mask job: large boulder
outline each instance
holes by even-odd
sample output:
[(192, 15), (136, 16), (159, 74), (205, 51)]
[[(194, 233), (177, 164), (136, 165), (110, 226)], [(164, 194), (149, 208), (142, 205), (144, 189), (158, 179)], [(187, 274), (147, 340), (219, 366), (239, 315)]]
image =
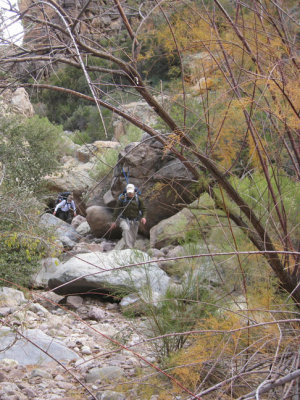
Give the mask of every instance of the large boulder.
[[(94, 164), (85, 163), (81, 162), (72, 156), (70, 155), (69, 157), (65, 157), (63, 167), (52, 176), (47, 178), (51, 185), (51, 181), (58, 186), (68, 187), (70, 191), (79, 187), (85, 188), (89, 186), (88, 185), (94, 183), (89, 173)], [(78, 152), (77, 148), (75, 151)]]
[(80, 240), (82, 236), (76, 232), (73, 226), (65, 222), (50, 213), (46, 213), (41, 216), (40, 220), (40, 224), (47, 227), (51, 229), (52, 228), (55, 234), (64, 247), (70, 248), (74, 247), (76, 243)]
[(57, 267), (60, 263), (59, 259), (50, 257), (40, 260), (40, 263), (39, 261), (40, 266), (39, 270), (34, 274), (32, 275), (31, 280), (32, 286), (38, 288), (48, 288), (48, 282), (49, 280), (56, 271)]
[(83, 293), (89, 292), (118, 294), (122, 297), (131, 293), (137, 293), (144, 298), (155, 297), (165, 294), (170, 279), (165, 272), (158, 267), (157, 263), (147, 263), (150, 259), (149, 255), (138, 250), (125, 249), (127, 250), (114, 250), (108, 253), (97, 252), (93, 253), (80, 254), (57, 266), (56, 271), (49, 280), (48, 285), (55, 293), (63, 295)]
[(23, 292), (20, 291), (13, 288), (5, 287), (0, 287), (0, 308), (3, 307), (13, 307), (18, 306), (27, 302), (27, 301), (24, 296)]
[[(56, 194), (60, 192), (71, 191), (73, 194), (77, 209), (79, 213), (85, 214), (85, 203), (83, 200), (83, 196), (91, 187), (95, 185), (95, 182), (90, 175), (90, 171), (95, 167), (95, 159), (88, 162), (81, 162), (77, 159), (71, 156), (64, 156), (64, 165), (56, 172), (50, 176), (46, 176), (47, 186), (49, 191)], [(49, 206), (54, 206), (51, 204), (51, 199), (49, 199)]]
[(112, 213), (107, 207), (99, 206), (92, 206), (87, 208), (86, 213), (86, 219), (94, 236), (98, 237), (115, 238), (120, 237), (120, 230), (110, 230), (110, 226), (113, 220), (112, 217)]
[(155, 226), (151, 228), (150, 233), (150, 247), (160, 249), (169, 245), (176, 245), (183, 242), (188, 232), (196, 228), (196, 219), (193, 213), (189, 209), (185, 208), (173, 216), (165, 219), (160, 222)]
[(34, 115), (34, 110), (32, 105), (29, 99), (29, 95), (24, 88), (18, 88), (14, 91), (7, 89), (5, 90), (0, 97), (0, 113), (2, 114), (6, 113), (15, 114), (20, 114), (26, 117), (30, 117)]
[(100, 155), (101, 157), (101, 153), (107, 149), (115, 149), (119, 147), (120, 147), (120, 143), (116, 141), (95, 141), (94, 143), (90, 144), (86, 144), (78, 148), (76, 154), (76, 158), (81, 162), (85, 163), (91, 161), (94, 157)]
[[(196, 200), (187, 207), (183, 209), (171, 217), (165, 219), (160, 222), (150, 230), (150, 247), (159, 249), (171, 245), (177, 245), (185, 241), (188, 234), (191, 239), (201, 239), (201, 236), (207, 236), (207, 234), (215, 224), (216, 217), (206, 217), (204, 211), (205, 210), (209, 209), (214, 213), (214, 203), (208, 194), (203, 194), (200, 198)], [(215, 211), (216, 215), (222, 213), (219, 211)]]
[(150, 229), (160, 221), (173, 215), (182, 207), (176, 205), (185, 202), (190, 202), (194, 199), (192, 188), (193, 175), (182, 162), (169, 152), (166, 152), (161, 143), (145, 134), (140, 142), (134, 142), (125, 147), (120, 153), (118, 163), (114, 170), (114, 176), (110, 190), (104, 197), (105, 204), (109, 207), (113, 208), (119, 195), (124, 189), (126, 182), (124, 175), (124, 171), (129, 173), (130, 180), (141, 192), (141, 197), (144, 199), (147, 210), (147, 224), (140, 227), (140, 232), (148, 236)]

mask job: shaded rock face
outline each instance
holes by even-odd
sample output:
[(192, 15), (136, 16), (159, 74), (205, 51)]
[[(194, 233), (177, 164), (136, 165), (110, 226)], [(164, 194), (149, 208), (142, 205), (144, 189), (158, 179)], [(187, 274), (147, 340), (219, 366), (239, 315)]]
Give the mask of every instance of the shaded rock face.
[[(106, 38), (113, 37), (117, 38), (122, 30), (126, 30), (123, 22), (116, 7), (111, 1), (101, 0), (92, 0), (87, 3), (82, 0), (58, 0), (57, 3), (67, 16), (66, 23), (74, 22), (80, 14), (80, 22), (76, 27), (78, 35), (82, 38), (84, 37), (102, 45), (108, 46), (111, 42)], [(23, 21), (25, 27), (23, 44), (33, 49), (39, 49), (41, 45), (56, 45), (61, 44), (61, 38), (67, 42), (71, 40), (60, 32), (60, 39), (56, 39), (55, 35), (49, 35), (47, 24), (37, 23), (32, 23), (31, 19), (25, 17)], [(42, 8), (38, 5), (35, 0), (19, 0), (18, 5), (21, 13), (26, 12), (29, 16), (33, 16), (38, 21), (47, 19), (50, 23), (65, 29), (65, 24), (62, 19), (62, 13), (60, 13), (53, 7), (44, 3)], [(49, 67), (48, 62), (42, 61), (29, 61), (26, 65), (26, 72), (22, 67), (14, 68), (20, 77), (28, 71), (33, 76), (37, 74), (37, 71), (41, 71), (45, 77), (49, 76), (53, 70), (53, 65)], [(122, 6), (131, 23), (139, 22), (140, 18), (138, 11), (132, 13), (132, 7), (127, 5), (127, 0), (122, 1)]]
[(92, 206), (87, 209), (86, 219), (91, 229), (91, 232), (97, 237), (116, 238), (120, 237), (120, 232), (116, 232), (116, 230), (110, 230), (110, 226), (112, 222), (112, 214), (108, 208), (101, 206)]
[(161, 144), (145, 133), (141, 142), (135, 142), (128, 145), (124, 150), (120, 152), (118, 165), (115, 169), (110, 191), (104, 195), (104, 200), (107, 206), (113, 208), (119, 195), (124, 189), (126, 183), (123, 170), (129, 173), (129, 179), (141, 192), (141, 196), (144, 200), (147, 210), (147, 224), (144, 226), (140, 226), (140, 232), (148, 236), (150, 229), (160, 221), (173, 215), (181, 208), (176, 205), (180, 203), (189, 202), (195, 199), (192, 193), (192, 182), (193, 176), (181, 161), (175, 158), (173, 154), (165, 152)]
[[(184, 242), (187, 233), (193, 236), (193, 231), (200, 233), (208, 240), (208, 235), (214, 223), (207, 216), (203, 216), (203, 209), (209, 208), (213, 209), (214, 203), (207, 193), (205, 193), (192, 203), (187, 208), (183, 208), (180, 212), (160, 222), (150, 230), (150, 246), (154, 248), (159, 249), (169, 245), (177, 245)], [(220, 212), (221, 216), (225, 214)], [(224, 224), (222, 229), (225, 229)], [(170, 258), (173, 255), (169, 254)]]

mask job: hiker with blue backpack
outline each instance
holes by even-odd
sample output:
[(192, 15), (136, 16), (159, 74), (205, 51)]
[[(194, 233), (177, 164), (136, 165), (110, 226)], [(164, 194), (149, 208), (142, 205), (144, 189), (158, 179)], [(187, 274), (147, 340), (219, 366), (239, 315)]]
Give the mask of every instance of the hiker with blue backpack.
[(125, 192), (124, 192), (119, 196), (113, 216), (115, 222), (111, 223), (111, 229), (115, 228), (118, 224), (122, 230), (122, 238), (116, 245), (115, 249), (120, 250), (124, 248), (133, 248), (136, 240), (137, 235), (140, 222), (143, 224), (146, 224), (146, 217), (145, 219), (146, 210), (143, 202), (138, 195), (137, 190), (133, 184), (127, 184)]
[(71, 222), (72, 218), (71, 209), (75, 217), (77, 215), (76, 212), (76, 208), (75, 203), (71, 194), (68, 194), (66, 198), (64, 198), (56, 204), (53, 214), (54, 215), (66, 222)]

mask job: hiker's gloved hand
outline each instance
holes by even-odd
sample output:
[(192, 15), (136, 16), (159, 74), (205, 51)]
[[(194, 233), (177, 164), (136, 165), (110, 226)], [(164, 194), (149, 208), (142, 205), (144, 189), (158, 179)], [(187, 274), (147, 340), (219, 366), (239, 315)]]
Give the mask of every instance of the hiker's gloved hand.
[(146, 218), (142, 218), (141, 221), (141, 223), (145, 225), (146, 223)]

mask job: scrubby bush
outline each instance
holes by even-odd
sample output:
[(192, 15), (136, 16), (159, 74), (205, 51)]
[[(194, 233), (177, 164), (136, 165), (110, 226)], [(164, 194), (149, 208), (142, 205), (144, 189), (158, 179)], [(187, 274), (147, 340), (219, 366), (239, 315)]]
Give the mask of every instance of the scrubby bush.
[(38, 269), (38, 262), (42, 257), (43, 253), (40, 239), (29, 237), (31, 236), (23, 237), (19, 234), (0, 233), (1, 240), (0, 241), (0, 285), (9, 286), (14, 284), (27, 287), (30, 281), (30, 276)]
[(59, 164), (58, 162), (62, 149), (59, 145), (63, 128), (51, 124), (48, 119), (35, 116), (35, 117), (23, 120), (19, 117), (0, 119), (0, 129), (2, 133), (0, 137), (0, 155), (1, 161), (5, 169), (4, 180), (4, 184), (8, 187), (13, 187), (26, 188), (35, 191), (41, 186), (43, 177), (56, 169)]
[(0, 192), (1, 199), (0, 206), (0, 284), (9, 285), (7, 284), (28, 285), (32, 272), (38, 267), (38, 260), (50, 254), (53, 241), (49, 232), (42, 230), (39, 226), (39, 217), (45, 207), (37, 198), (43, 186), (43, 177), (57, 169), (61, 146), (59, 146), (62, 130), (61, 128), (53, 125), (45, 118), (34, 117), (24, 120), (16, 117), (12, 118), (7, 117), (0, 120), (0, 129), (2, 133), (0, 137), (0, 175), (1, 179)]
[[(91, 143), (97, 140), (111, 139), (113, 133), (112, 124), (112, 115), (110, 111), (106, 109), (101, 109), (102, 119), (96, 106), (79, 106), (74, 112), (67, 120), (64, 124), (65, 129), (73, 131), (77, 130), (83, 132), (80, 134), (80, 138), (82, 134), (86, 139), (86, 143)], [(105, 125), (105, 130), (103, 124), (103, 120)]]
[[(214, 302), (213, 297), (208, 285), (202, 284), (200, 275), (192, 269), (188, 269), (182, 283), (176, 287), (169, 288), (163, 300), (160, 301), (157, 307), (148, 304), (146, 309), (150, 328), (150, 336), (162, 336), (162, 338), (155, 341), (154, 344), (157, 355), (164, 358), (184, 347), (185, 344), (190, 336), (188, 332), (193, 329), (198, 321), (205, 316), (213, 312), (213, 308), (208, 305)], [(182, 335), (167, 336), (173, 333), (182, 333)]]
[(13, 285), (28, 286), (32, 274), (38, 267), (38, 262), (42, 257), (53, 256), (57, 253), (53, 245), (54, 239), (51, 233), (39, 226), (39, 219), (40, 215), (43, 211), (43, 205), (32, 197), (31, 193), (25, 189), (19, 191), (17, 187), (10, 190), (6, 189), (0, 192), (1, 197), (0, 212), (0, 285), (8, 286)]
[(140, 141), (143, 134), (143, 131), (137, 127), (131, 124), (128, 124), (125, 128), (125, 130), (126, 134), (121, 137), (120, 140), (121, 145), (125, 147), (127, 145), (132, 142), (136, 142)]
[(91, 171), (90, 174), (93, 179), (98, 180), (105, 177), (108, 174), (112, 171), (117, 162), (118, 158), (119, 150), (115, 149), (107, 149), (102, 152), (102, 154), (98, 154), (98, 160), (95, 166)]

